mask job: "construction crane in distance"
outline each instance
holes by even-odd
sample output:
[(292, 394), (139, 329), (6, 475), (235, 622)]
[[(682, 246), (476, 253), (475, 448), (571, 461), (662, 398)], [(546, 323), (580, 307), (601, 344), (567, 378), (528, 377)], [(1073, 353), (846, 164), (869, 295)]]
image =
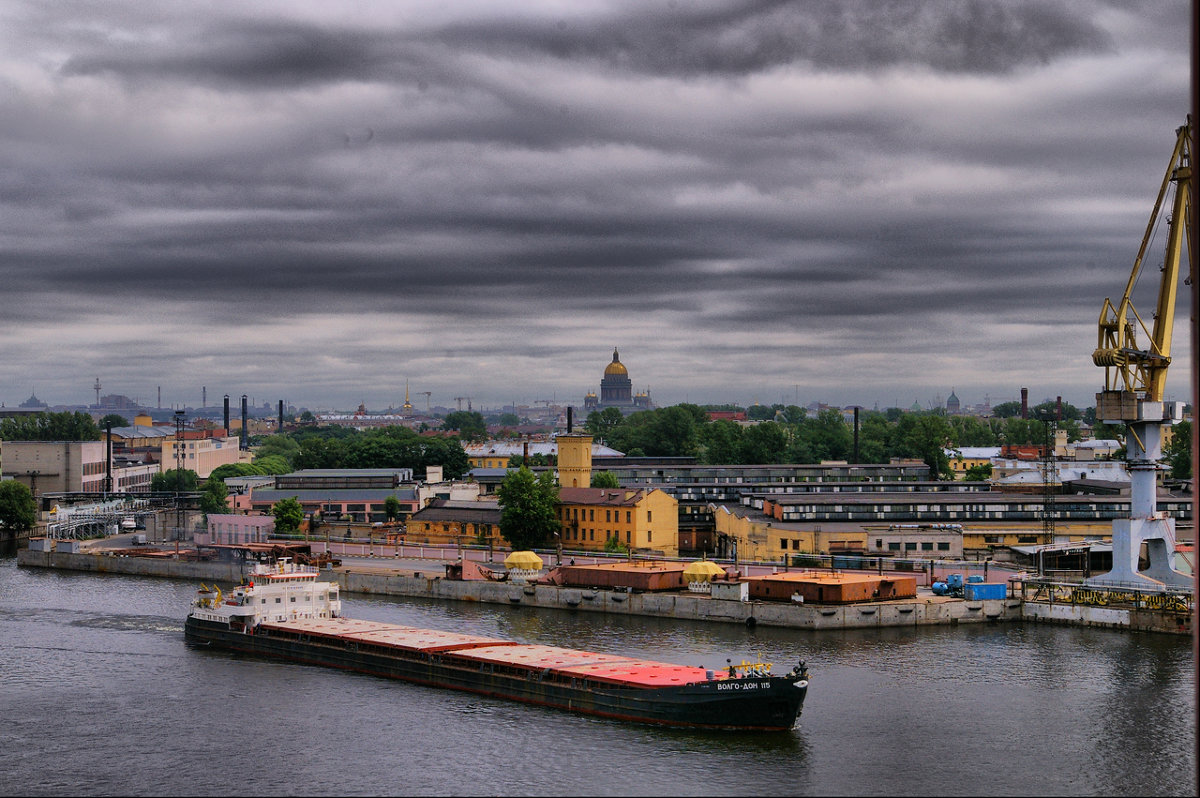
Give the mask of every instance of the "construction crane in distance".
[(416, 392), (420, 395), (425, 395), (427, 400), (427, 413), (430, 412), (430, 403), (431, 391), (422, 391), (420, 392)]
[[(1105, 368), (1105, 389), (1096, 395), (1097, 418), (1105, 423), (1126, 425), (1126, 459), (1130, 477), (1130, 518), (1112, 521), (1113, 570), (1087, 580), (1087, 585), (1191, 588), (1194, 579), (1174, 569), (1175, 520), (1157, 509), (1157, 472), (1161, 467), (1163, 427), (1182, 420), (1182, 404), (1162, 401), (1170, 358), (1180, 264), (1185, 246), (1190, 254), (1195, 243), (1184, 233), (1191, 230), (1192, 205), (1189, 186), (1191, 174), (1190, 119), (1178, 129), (1175, 147), (1123, 295), (1115, 305), (1106, 297), (1099, 318), (1097, 347), (1091, 356), (1095, 365)], [(1148, 328), (1130, 300), (1164, 202), (1173, 187), (1174, 193), (1152, 329)], [(1146, 545), (1148, 565), (1145, 570), (1138, 570), (1142, 543)], [(1139, 332), (1146, 336), (1146, 346), (1139, 345)]]

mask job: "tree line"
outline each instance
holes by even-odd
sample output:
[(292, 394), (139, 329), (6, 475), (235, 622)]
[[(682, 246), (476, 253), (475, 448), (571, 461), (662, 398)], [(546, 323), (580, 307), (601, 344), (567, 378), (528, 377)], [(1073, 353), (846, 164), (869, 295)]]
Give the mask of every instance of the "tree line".
[[(1065, 430), (1069, 441), (1081, 440), (1081, 423), (1089, 423), (1088, 414), (1068, 404), (1044, 403), (1031, 408), (1026, 419), (1020, 416), (1017, 402), (997, 406), (998, 415), (988, 418), (947, 414), (944, 410), (919, 411), (890, 408), (884, 411), (859, 409), (857, 447), (853, 425), (839, 409), (823, 409), (810, 417), (806, 409), (792, 405), (755, 406), (746, 410), (747, 417), (759, 422), (748, 426), (725, 419), (710, 420), (707, 407), (683, 404), (623, 416), (616, 407), (590, 413), (584, 425), (585, 430), (607, 445), (630, 456), (693, 457), (700, 464), (727, 465), (809, 463), (838, 460), (885, 464), (895, 458), (918, 458), (927, 464), (935, 477), (953, 478), (947, 449), (1012, 445), (1047, 445), (1054, 429)], [(1098, 436), (1117, 438), (1120, 430), (1092, 423)]]

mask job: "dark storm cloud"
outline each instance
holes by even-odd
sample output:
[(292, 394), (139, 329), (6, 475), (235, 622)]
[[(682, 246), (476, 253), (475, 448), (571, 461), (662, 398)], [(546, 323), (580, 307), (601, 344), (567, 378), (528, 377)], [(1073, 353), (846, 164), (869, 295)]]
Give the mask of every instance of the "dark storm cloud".
[[(871, 403), (863, 391), (891, 392), (898, 361), (906, 379), (1012, 387), (1025, 366), (1086, 386), (1095, 381), (1087, 359), (1101, 297), (1120, 290), (1182, 114), (1187, 39), (1180, 9), (1168, 4), (830, 2), (689, 2), (455, 7), (402, 3), (209, 6), (9, 4), (0, 13), (0, 250), (6, 299), (0, 333), (6, 375), (20, 386), (54, 354), (66, 389), (97, 369), (134, 383), (234, 379), (272, 386), (286, 374), (302, 374), (311, 401), (342, 402), (346, 383), (369, 384), (392, 401), (408, 376), (440, 391), (513, 399), (512, 374), (525, 392), (582, 394), (619, 346), (637, 386), (653, 381), (662, 400), (809, 379), (820, 398)], [(830, 376), (828, 360), (862, 365)]]
[(922, 65), (940, 71), (998, 73), (1026, 64), (1043, 64), (1067, 53), (1111, 48), (1111, 38), (1076, 8), (1039, 2), (988, 2), (984, 0), (939, 3), (830, 0), (803, 3), (803, 9), (790, 0), (761, 0), (717, 5), (676, 2), (639, 5), (635, 24), (632, 3), (624, 6), (621, 13), (585, 20), (546, 20), (538, 24), (460, 24), (442, 32), (438, 38), (449, 44), (493, 52), (524, 51), (562, 60), (591, 60), (606, 68), (680, 76), (745, 75), (803, 61), (821, 69), (844, 70), (871, 69), (901, 65)]

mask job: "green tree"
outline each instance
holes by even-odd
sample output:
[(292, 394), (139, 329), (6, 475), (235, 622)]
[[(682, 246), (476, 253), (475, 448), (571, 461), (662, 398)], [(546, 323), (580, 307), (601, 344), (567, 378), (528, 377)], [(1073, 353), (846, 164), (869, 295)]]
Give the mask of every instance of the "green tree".
[(725, 419), (718, 419), (704, 425), (699, 432), (701, 462), (708, 464), (720, 464), (735, 465), (742, 464), (742, 448), (743, 428), (735, 422)]
[(0, 419), (0, 440), (25, 441), (92, 441), (101, 439), (101, 431), (89, 414), (80, 411), (55, 413), (41, 412), (27, 416)]
[(1180, 480), (1191, 479), (1193, 475), (1192, 460), (1192, 421), (1182, 421), (1173, 425), (1171, 441), (1164, 449), (1164, 456), (1170, 470), (1170, 478)]
[(627, 418), (623, 424), (611, 430), (609, 434), (609, 445), (632, 456), (672, 457), (677, 456), (695, 456), (700, 448), (699, 428), (708, 423), (705, 411), (695, 405), (681, 404), (665, 408), (635, 413)]
[(250, 463), (241, 462), (235, 463), (224, 464), (213, 469), (208, 478), (222, 480), (232, 477), (238, 477), (258, 475), (264, 475), (265, 471), (260, 467)]
[(99, 421), (97, 426), (101, 429), (105, 429), (109, 423), (114, 428), (130, 426), (130, 422), (121, 415), (115, 413), (105, 414)]
[(756, 421), (763, 421), (772, 420), (775, 416), (776, 410), (774, 406), (755, 404), (746, 408), (746, 416), (747, 420)]
[(630, 548), (628, 544), (620, 540), (618, 536), (615, 534), (606, 539), (604, 546), (604, 551), (611, 553), (627, 553)]
[(270, 513), (275, 517), (277, 531), (287, 534), (296, 533), (304, 519), (304, 509), (296, 497), (288, 497), (275, 502)]
[(459, 437), (465, 440), (483, 440), (487, 437), (486, 424), (481, 413), (474, 411), (453, 411), (448, 413), (443, 421), (443, 430), (454, 430), (459, 433)]
[(828, 408), (820, 411), (815, 418), (806, 420), (800, 427), (801, 433), (807, 437), (811, 452), (816, 462), (827, 460), (845, 460), (851, 458), (853, 443), (853, 431), (838, 410)]
[(222, 479), (213, 479), (211, 475), (206, 481), (200, 500), (200, 508), (206, 517), (211, 514), (220, 514), (227, 513), (229, 509), (227, 500), (228, 490)]
[(520, 425), (520, 419), (516, 414), (509, 412), (500, 413), (496, 420), (496, 424), (502, 427), (512, 427)]
[(784, 426), (775, 422), (765, 421), (751, 426), (744, 430), (739, 453), (738, 462), (744, 464), (772, 464), (782, 462), (788, 445), (788, 436)]
[[(284, 434), (277, 434), (266, 437), (255, 451), (253, 461), (257, 463), (261, 458), (274, 457), (281, 457), (288, 463), (288, 471), (290, 471), (292, 462), (300, 452), (300, 445), (292, 436)], [(288, 473), (284, 472), (270, 472), (273, 473)]]
[(896, 436), (896, 447), (898, 455), (910, 457), (919, 457), (929, 466), (931, 479), (953, 479), (953, 473), (949, 466), (949, 458), (945, 451), (949, 444), (950, 426), (944, 415), (924, 412), (920, 413), (905, 413), (897, 423)]
[(0, 481), (0, 528), (21, 531), (31, 529), (36, 521), (36, 504), (30, 489), (22, 483), (12, 479)]
[(154, 492), (171, 492), (175, 491), (186, 492), (192, 492), (197, 490), (199, 485), (199, 478), (195, 471), (188, 469), (178, 470), (170, 469), (151, 476), (150, 490)]
[(390, 522), (396, 521), (400, 514), (401, 510), (401, 504), (395, 495), (386, 497), (384, 504), (384, 512), (386, 519)]
[(599, 411), (593, 411), (588, 415), (583, 428), (596, 439), (607, 441), (610, 432), (624, 422), (625, 417), (619, 408), (609, 407)]
[(269, 475), (290, 473), (293, 470), (288, 460), (284, 457), (280, 455), (256, 456), (252, 464), (260, 473)]
[(998, 404), (992, 407), (992, 413), (994, 417), (1001, 418), (1006, 418), (1019, 417), (1021, 410), (1021, 403), (1017, 401), (1011, 401)]
[(532, 471), (523, 466), (518, 470), (510, 471), (497, 489), (497, 497), (501, 508), (500, 533), (516, 551), (548, 546), (561, 528), (558, 516), (558, 487), (551, 472), (547, 471), (535, 477)]
[(617, 489), (620, 485), (617, 475), (613, 472), (609, 471), (596, 471), (591, 474), (590, 487), (596, 488)]
[(989, 463), (971, 465), (964, 473), (964, 481), (981, 482), (987, 481), (991, 478), (992, 472), (992, 465)]

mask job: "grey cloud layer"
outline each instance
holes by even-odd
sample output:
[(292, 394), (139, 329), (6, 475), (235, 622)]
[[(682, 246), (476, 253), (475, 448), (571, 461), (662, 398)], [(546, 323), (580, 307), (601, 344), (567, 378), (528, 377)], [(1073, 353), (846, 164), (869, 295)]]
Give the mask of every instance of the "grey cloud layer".
[[(1030, 379), (1068, 379), (1072, 391), (1097, 381), (1084, 350), (1103, 296), (1119, 290), (1186, 104), (1186, 19), (1168, 4), (831, 2), (626, 3), (441, 14), (434, 5), (366, 4), (332, 18), (328, 5), (284, 4), (190, 10), (186, 5), (78, 5), (60, 21), (58, 6), (10, 5), (0, 15), (0, 103), (0, 249), (7, 308), (0, 334), (10, 404), (51, 358), (21, 337), (56, 316), (51, 307), (73, 309), (55, 327), (77, 359), (54, 357), (67, 370), (101, 370), (130, 381), (254, 379), (301, 397), (304, 354), (286, 350), (290, 321), (324, 329), (329, 361), (314, 402), (351, 402), (335, 385), (373, 383), (392, 396), (407, 374), (452, 393), (456, 371), (507, 401), (515, 368), (536, 369), (536, 392), (591, 389), (604, 349), (620, 344), (647, 378), (696, 400), (748, 382), (790, 385), (794, 372), (812, 373), (814, 398), (870, 403), (841, 389), (893, 393), (895, 373), (838, 374), (801, 361), (819, 340), (825, 361), (879, 353), (921, 353), (921, 370), (938, 385), (1005, 384), (1022, 376), (986, 366), (1008, 324), (1070, 325), (1048, 352), (1029, 354)], [(160, 341), (130, 333), (112, 313), (133, 296), (171, 327)], [(231, 328), (270, 336), (277, 369), (258, 368)], [(968, 372), (921, 331), (934, 331), (973, 355), (978, 371)], [(80, 373), (66, 373), (60, 388), (79, 397)], [(372, 373), (389, 348), (395, 357), (385, 378)], [(687, 366), (708, 361), (707, 385)], [(179, 367), (181, 350), (207, 366)], [(1046, 361), (1073, 365), (1040, 376)], [(397, 338), (377, 341), (381, 320)]]

